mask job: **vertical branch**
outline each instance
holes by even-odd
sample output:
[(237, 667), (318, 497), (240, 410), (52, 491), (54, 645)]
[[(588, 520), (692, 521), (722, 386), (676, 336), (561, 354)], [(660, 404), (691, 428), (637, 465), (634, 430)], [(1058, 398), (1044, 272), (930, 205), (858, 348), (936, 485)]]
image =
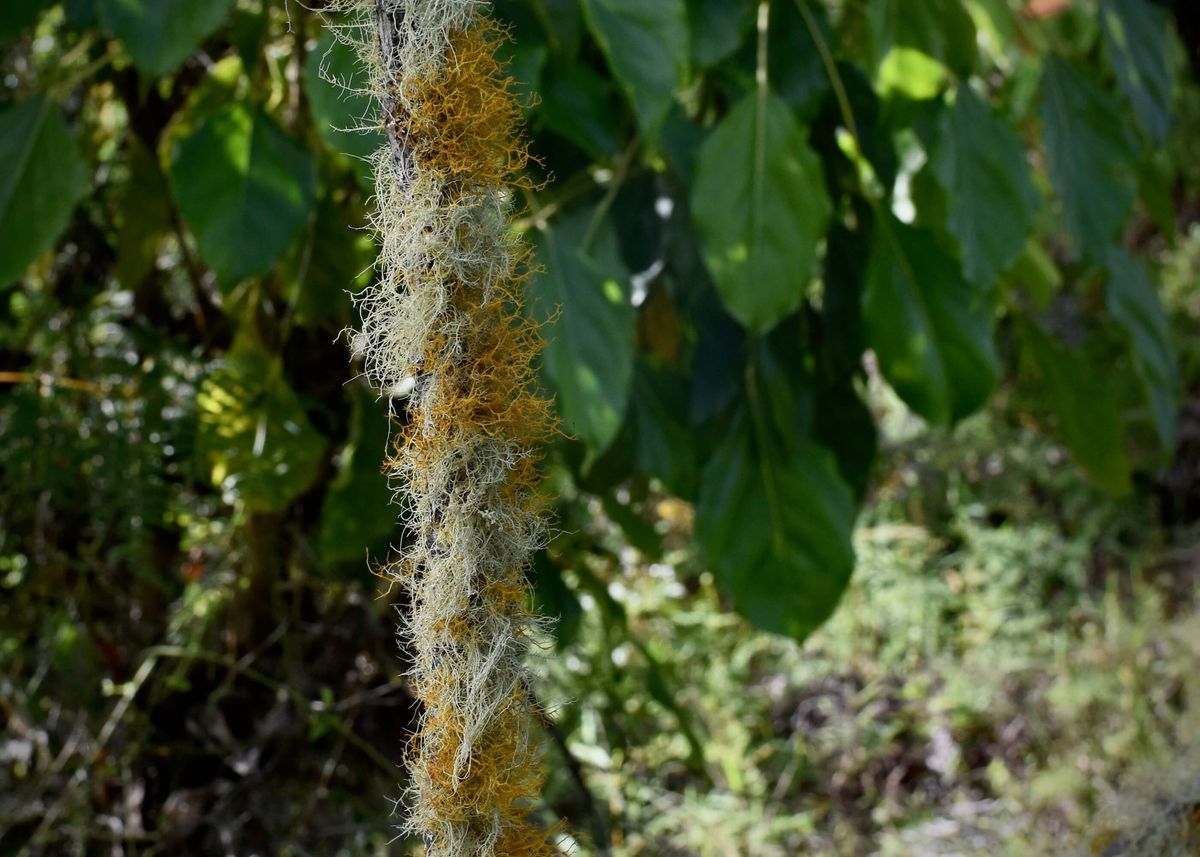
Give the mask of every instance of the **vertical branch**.
[(396, 181), (399, 190), (404, 191), (409, 184), (412, 167), (412, 154), (401, 126), (399, 91), (402, 72), (400, 53), (402, 42), (401, 27), (405, 13), (396, 0), (375, 0), (375, 24), (385, 78), (385, 86), (380, 95), (385, 131), (392, 156)]

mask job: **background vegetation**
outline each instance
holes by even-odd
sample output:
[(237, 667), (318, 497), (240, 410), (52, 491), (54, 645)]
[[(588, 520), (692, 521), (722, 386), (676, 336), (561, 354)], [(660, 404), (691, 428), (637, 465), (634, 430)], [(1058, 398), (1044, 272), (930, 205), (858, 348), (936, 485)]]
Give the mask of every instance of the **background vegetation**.
[[(545, 468), (560, 533), (532, 569), (540, 609), (560, 622), (540, 664), (551, 780), (541, 816), (565, 817), (583, 855), (984, 854), (1126, 849), (1109, 808), (1127, 771), (1184, 754), (1196, 724), (1195, 521), (1200, 512), (1198, 124), (1196, 13), (1147, 0), (857, 0), (494, 0), (495, 15), (511, 26), (510, 69), (525, 91), (537, 190), (515, 201), (541, 254), (530, 312), (547, 321), (543, 376), (568, 434), (547, 450)], [(0, 11), (0, 426), (0, 853), (374, 853), (387, 851), (404, 737), (415, 715), (392, 636), (394, 600), (369, 575), (402, 537), (379, 466), (402, 395), (383, 402), (353, 377), (353, 294), (372, 278), (365, 157), (380, 144), (350, 56), (306, 7), (253, 0), (8, 0)]]

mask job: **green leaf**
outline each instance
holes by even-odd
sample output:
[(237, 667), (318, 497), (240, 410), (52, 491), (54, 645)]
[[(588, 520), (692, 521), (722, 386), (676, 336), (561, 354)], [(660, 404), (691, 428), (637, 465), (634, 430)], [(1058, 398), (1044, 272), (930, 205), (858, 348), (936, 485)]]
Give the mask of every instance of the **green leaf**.
[(135, 289), (155, 267), (163, 239), (169, 230), (173, 212), (167, 184), (157, 159), (136, 137), (131, 137), (129, 144), (129, 177), (120, 209), (124, 219), (117, 234), (115, 275), (124, 288)]
[(657, 134), (673, 100), (675, 90), (685, 83), (688, 57), (688, 24), (684, 0), (582, 0), (589, 28), (606, 55), (614, 75), (621, 84), (634, 107), (640, 129), (651, 138)]
[(675, 495), (685, 499), (694, 499), (697, 473), (697, 446), (695, 434), (687, 422), (690, 394), (689, 379), (641, 362), (635, 373), (627, 423), (622, 442), (632, 453), (633, 464), (641, 473), (658, 478)]
[[(305, 67), (305, 86), (312, 112), (315, 128), (322, 141), (330, 150), (364, 160), (370, 158), (383, 144), (385, 139), (373, 118), (376, 112), (371, 96), (366, 91), (365, 71), (361, 68), (354, 48), (336, 39), (332, 31), (326, 29), (315, 49), (308, 54)], [(368, 176), (371, 170), (365, 163), (360, 172)]]
[(702, 552), (720, 588), (733, 602), (737, 610), (758, 628), (802, 641), (831, 615), (851, 576), (855, 560), (850, 539), (856, 513), (850, 491), (838, 476), (832, 457), (817, 445), (801, 441), (785, 457), (764, 455), (756, 443), (749, 418), (739, 415), (705, 469), (696, 514), (696, 532)]
[(1171, 340), (1168, 321), (1153, 283), (1142, 265), (1123, 247), (1115, 247), (1109, 250), (1106, 262), (1107, 271), (1106, 300), (1108, 310), (1113, 319), (1125, 329), (1130, 341), (1135, 369), (1144, 389), (1163, 448), (1169, 452), (1175, 449), (1180, 385), (1178, 362)]
[(613, 120), (617, 95), (610, 79), (595, 72), (583, 65), (572, 64), (559, 73), (549, 75), (542, 97), (541, 116), (546, 127), (576, 144), (593, 158), (616, 154), (621, 146)]
[(711, 133), (699, 153), (692, 197), (692, 211), (704, 255), (727, 311), (754, 333), (764, 333), (797, 308), (817, 260), (817, 247), (832, 212), (820, 164), (808, 144), (803, 130), (780, 99), (764, 89), (744, 98)]
[(561, 649), (570, 644), (577, 637), (583, 614), (583, 609), (579, 599), (563, 579), (562, 572), (551, 560), (545, 551), (539, 551), (534, 557), (528, 575), (534, 590), (537, 609), (540, 615), (554, 620), (554, 633), (556, 641), (556, 648)]
[(171, 164), (170, 175), (183, 218), (196, 238), (202, 258), (214, 268), (225, 288), (270, 270), (302, 231), (314, 202), (315, 168), (310, 154), (258, 108), (236, 102), (210, 118), (179, 144)]
[(373, 273), (372, 263), (379, 250), (365, 228), (366, 217), (358, 198), (351, 196), (340, 204), (328, 193), (319, 200), (304, 250), (289, 257), (289, 264), (283, 269), (289, 291), (288, 298), (294, 310), (296, 321), (301, 325), (340, 330), (351, 324), (352, 308), (352, 295), (368, 283)]
[(1121, 90), (1129, 100), (1143, 129), (1158, 143), (1164, 142), (1171, 128), (1174, 83), (1170, 59), (1170, 17), (1166, 9), (1145, 0), (1100, 0), (1100, 15), (1105, 44)]
[(963, 278), (954, 260), (945, 253), (931, 233), (904, 225), (888, 215), (877, 220), (868, 267), (863, 309), (868, 341), (876, 353), (885, 378), (908, 405), (932, 424), (949, 424), (971, 413), (985, 402), (998, 379), (999, 367), (992, 336), (992, 304), (985, 292), (971, 286)]
[(1048, 169), (1053, 186), (1062, 204), (1065, 223), (1075, 254), (1090, 258), (1102, 254), (1111, 245), (1126, 222), (1134, 200), (1136, 188), (1135, 158), (1136, 146), (1125, 115), (1113, 99), (1093, 85), (1062, 59), (1052, 56), (1046, 63), (1041, 84), (1042, 96), (1041, 111)]
[(1041, 388), (1057, 419), (1058, 433), (1078, 463), (1095, 483), (1113, 496), (1124, 495), (1130, 488), (1130, 468), (1123, 444), (1121, 418), (1115, 385), (1106, 366), (1099, 364), (1084, 352), (1070, 349), (1058, 343), (1031, 321), (1021, 326), (1023, 344), (1042, 383)]
[(12, 39), (28, 26), (33, 24), (39, 14), (52, 5), (53, 0), (6, 0), (0, 7), (0, 40)]
[(707, 67), (714, 65), (737, 51), (752, 25), (755, 5), (751, 0), (687, 0), (692, 50), (696, 66)]
[(201, 41), (221, 25), (234, 7), (236, 0), (129, 0), (99, 0), (100, 15), (105, 28), (122, 41), (140, 70), (151, 76), (162, 76), (174, 70), (194, 51)]
[(360, 390), (353, 398), (354, 418), (352, 434), (340, 457), (338, 473), (331, 482), (322, 504), (317, 544), (321, 558), (327, 563), (366, 562), (370, 550), (386, 550), (387, 540), (396, 530), (399, 510), (393, 503), (393, 491), (381, 470), (382, 463), (388, 454), (389, 426), (386, 405)]
[(6, 285), (20, 276), (28, 265), (52, 246), (67, 226), (73, 209), (86, 193), (89, 182), (88, 168), (57, 107), (43, 94), (0, 111), (0, 195), (0, 286)]
[(980, 286), (990, 286), (1021, 254), (1033, 229), (1040, 199), (1032, 183), (1024, 145), (1007, 124), (996, 118), (986, 104), (968, 85), (959, 86), (954, 107), (943, 114), (939, 141), (932, 159), (934, 172), (947, 193), (949, 204), (948, 228), (961, 245), (964, 272), (969, 280)]
[(241, 499), (249, 510), (264, 511), (281, 510), (311, 486), (316, 478), (326, 444), (325, 438), (311, 425), (299, 400), (284, 378), (280, 359), (256, 345), (237, 343), (222, 365), (207, 377), (196, 396), (199, 415), (196, 451), (208, 465), (211, 481), (231, 499)]
[[(822, 96), (830, 89), (829, 74), (822, 59), (822, 51), (827, 51), (832, 57), (834, 50), (834, 38), (824, 5), (804, 0), (808, 18), (801, 13), (801, 3), (796, 0), (771, 0), (770, 6), (768, 44), (768, 74), (771, 87), (792, 108), (802, 117), (809, 118), (820, 105)], [(756, 50), (747, 50), (750, 68), (754, 68)]]
[(621, 261), (615, 232), (606, 218), (592, 228), (593, 209), (582, 209), (536, 236), (540, 260), (545, 269), (532, 281), (533, 312), (538, 319), (546, 321), (543, 371), (556, 397), (557, 409), (567, 431), (576, 434), (587, 447), (591, 459), (609, 447), (620, 429), (626, 411), (633, 374), (636, 315), (629, 296), (629, 275)]
[(885, 95), (896, 93), (915, 99), (930, 98), (938, 93), (948, 69), (965, 78), (971, 73), (976, 61), (975, 26), (964, 4), (956, 0), (871, 0), (867, 12), (873, 41), (878, 91)]

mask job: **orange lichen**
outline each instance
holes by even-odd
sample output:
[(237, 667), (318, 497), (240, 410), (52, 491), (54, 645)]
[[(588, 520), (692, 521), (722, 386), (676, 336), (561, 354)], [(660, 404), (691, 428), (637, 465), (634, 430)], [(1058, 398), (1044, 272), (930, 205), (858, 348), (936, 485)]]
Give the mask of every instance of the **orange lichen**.
[(535, 362), (541, 345), (538, 330), (521, 312), (530, 269), (529, 251), (511, 234), (508, 213), (513, 187), (528, 187), (526, 149), (520, 134), (523, 108), (495, 51), (508, 32), (481, 14), (478, 0), (431, 0), (419, 5), (387, 0), (339, 0), (360, 12), (360, 26), (387, 26), (388, 42), (409, 67), (396, 69), (377, 42), (361, 49), (387, 115), (380, 117), (403, 155), (385, 149), (376, 158), (378, 199), (373, 221), (382, 243), (380, 282), (361, 297), (365, 320), (355, 343), (366, 360), (366, 373), (388, 396), (402, 388), (408, 413), (400, 423), (388, 471), (405, 486), (408, 545), (389, 571), (409, 591), (412, 607), (403, 627), (415, 654), (410, 685), (425, 707), (422, 723), (407, 755), (412, 781), (408, 826), (436, 857), (547, 857), (558, 853), (551, 843), (556, 831), (539, 829), (528, 817), (541, 791), (543, 775), (532, 733), (531, 698), (521, 660), (537, 625), (525, 574), (531, 552), (541, 537), (537, 448), (554, 429), (548, 401), (537, 393)]

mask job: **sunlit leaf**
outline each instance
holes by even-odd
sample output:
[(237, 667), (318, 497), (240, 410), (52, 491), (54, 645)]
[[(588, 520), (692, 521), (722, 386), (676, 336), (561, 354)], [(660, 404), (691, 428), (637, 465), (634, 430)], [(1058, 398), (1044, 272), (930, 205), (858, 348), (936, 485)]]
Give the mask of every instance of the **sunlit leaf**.
[(170, 175), (183, 218), (195, 236), (203, 259), (215, 269), (224, 287), (232, 287), (245, 278), (267, 272), (300, 234), (312, 208), (316, 173), (310, 154), (258, 108), (235, 102), (210, 118), (179, 144), (171, 164)]
[(281, 510), (313, 484), (326, 446), (325, 438), (311, 425), (298, 398), (285, 380), (280, 359), (259, 347), (243, 343), (228, 354), (223, 364), (205, 379), (197, 395), (199, 418), (197, 452), (207, 465), (211, 480), (230, 500), (237, 499), (253, 510)]
[(604, 451), (617, 435), (625, 414), (633, 372), (635, 313), (629, 297), (629, 276), (620, 259), (615, 232), (606, 218), (593, 225), (594, 210), (584, 208), (537, 234), (538, 257), (545, 269), (535, 277), (532, 287), (534, 316), (550, 322), (542, 329), (547, 342), (543, 356), (544, 372), (556, 397), (556, 407), (567, 431), (580, 437), (593, 457)]
[(728, 311), (752, 332), (766, 332), (799, 306), (805, 288), (817, 262), (817, 248), (832, 211), (819, 162), (809, 147), (802, 127), (794, 120), (786, 105), (775, 95), (765, 90), (746, 96), (711, 133), (699, 153), (692, 197), (693, 216), (706, 261)]

